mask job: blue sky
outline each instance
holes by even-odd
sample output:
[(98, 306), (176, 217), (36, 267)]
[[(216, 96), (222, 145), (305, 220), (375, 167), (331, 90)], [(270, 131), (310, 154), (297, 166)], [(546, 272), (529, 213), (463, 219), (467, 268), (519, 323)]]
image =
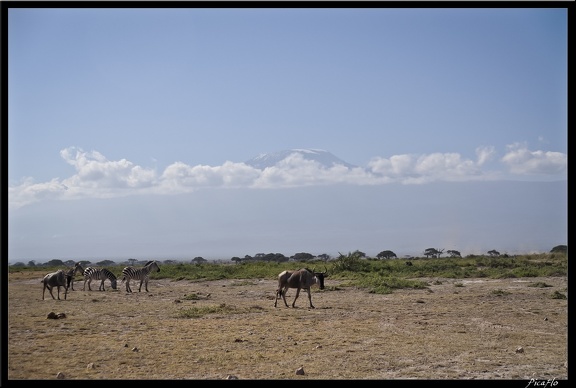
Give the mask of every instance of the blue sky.
[[(389, 249), (399, 254), (421, 254), (428, 247), (455, 249), (465, 253), (546, 251), (567, 241), (567, 10), (559, 8), (461, 8), (389, 9), (385, 8), (187, 9), (53, 9), (13, 8), (8, 10), (8, 238), (9, 261), (94, 258), (224, 258), (273, 252), (289, 255), (299, 252), (338, 254), (359, 249), (371, 255)], [(359, 169), (326, 169), (299, 159), (261, 172), (242, 163), (260, 154), (295, 148), (324, 149)], [(493, 218), (513, 209), (514, 224)], [(430, 219), (452, 214), (452, 222)]]

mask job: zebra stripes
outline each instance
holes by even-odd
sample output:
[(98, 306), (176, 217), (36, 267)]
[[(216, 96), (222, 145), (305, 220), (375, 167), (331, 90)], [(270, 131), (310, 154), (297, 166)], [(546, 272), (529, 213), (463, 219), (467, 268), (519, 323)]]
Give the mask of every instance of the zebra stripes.
[(106, 279), (109, 279), (111, 283), (111, 287), (116, 290), (117, 286), (117, 279), (115, 275), (109, 270), (105, 268), (100, 268), (88, 267), (83, 271), (84, 279), (84, 283), (83, 292), (85, 289), (87, 281), (90, 292), (91, 290), (90, 284), (92, 280), (101, 280), (99, 290), (105, 291), (104, 283)]
[(131, 280), (140, 280), (139, 292), (141, 291), (142, 285), (144, 282), (146, 292), (149, 292), (147, 287), (149, 278), (150, 271), (151, 273), (154, 269), (156, 273), (161, 271), (156, 261), (149, 261), (143, 267), (137, 268), (129, 266), (124, 268), (122, 272), (123, 277), (122, 282), (126, 281), (126, 291), (131, 293), (132, 291), (129, 284)]

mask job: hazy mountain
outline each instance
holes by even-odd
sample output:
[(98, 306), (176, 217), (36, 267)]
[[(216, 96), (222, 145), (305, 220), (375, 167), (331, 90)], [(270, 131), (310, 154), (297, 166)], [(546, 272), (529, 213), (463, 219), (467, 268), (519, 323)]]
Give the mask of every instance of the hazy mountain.
[(268, 167), (274, 166), (291, 155), (296, 153), (302, 155), (305, 160), (313, 160), (321, 164), (323, 167), (330, 168), (337, 164), (343, 165), (349, 168), (358, 167), (349, 163), (348, 163), (327, 151), (318, 149), (292, 149), (290, 150), (285, 150), (273, 153), (269, 153), (261, 154), (245, 162), (248, 165), (262, 170)]

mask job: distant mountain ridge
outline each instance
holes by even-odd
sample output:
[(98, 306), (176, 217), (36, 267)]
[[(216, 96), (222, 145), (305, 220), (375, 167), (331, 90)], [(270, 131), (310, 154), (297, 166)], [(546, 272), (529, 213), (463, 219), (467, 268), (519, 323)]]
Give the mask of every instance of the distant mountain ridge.
[(337, 157), (328, 151), (320, 149), (291, 149), (289, 150), (284, 150), (272, 153), (261, 154), (245, 162), (246, 164), (258, 169), (262, 170), (268, 167), (272, 167), (274, 166), (291, 155), (296, 154), (300, 154), (305, 160), (312, 160), (317, 162), (324, 167), (329, 168), (333, 167), (335, 165), (342, 165), (349, 168), (355, 168), (356, 166), (345, 161)]

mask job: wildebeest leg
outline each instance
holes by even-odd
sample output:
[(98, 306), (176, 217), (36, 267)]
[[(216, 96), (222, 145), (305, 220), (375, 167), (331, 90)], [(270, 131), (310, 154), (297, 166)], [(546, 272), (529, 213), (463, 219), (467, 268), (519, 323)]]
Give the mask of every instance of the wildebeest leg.
[(45, 290), (48, 289), (53, 299), (55, 299), (53, 295), (51, 287), (46, 284), (44, 284), (43, 293), (43, 299), (44, 301)]
[(289, 307), (288, 303), (287, 305), (286, 297), (286, 293), (288, 289), (288, 287), (283, 287), (285, 288), (280, 290), (281, 294), (282, 297), (286, 307)]
[(307, 288), (306, 291), (307, 291), (310, 305), (311, 308), (315, 308), (312, 304), (311, 297), (311, 293), (310, 288)]
[(294, 300), (292, 304), (292, 307), (295, 308), (295, 303), (299, 295), (301, 288), (297, 288), (296, 294)]
[(279, 288), (276, 290), (275, 301), (274, 307), (277, 307), (277, 301), (279, 297), (280, 294), (281, 296), (281, 289)]
[[(66, 286), (62, 286), (64, 289), (65, 301), (67, 298), (67, 288)], [(61, 287), (59, 284), (58, 289), (58, 300), (60, 300), (59, 296), (60, 288)]]

